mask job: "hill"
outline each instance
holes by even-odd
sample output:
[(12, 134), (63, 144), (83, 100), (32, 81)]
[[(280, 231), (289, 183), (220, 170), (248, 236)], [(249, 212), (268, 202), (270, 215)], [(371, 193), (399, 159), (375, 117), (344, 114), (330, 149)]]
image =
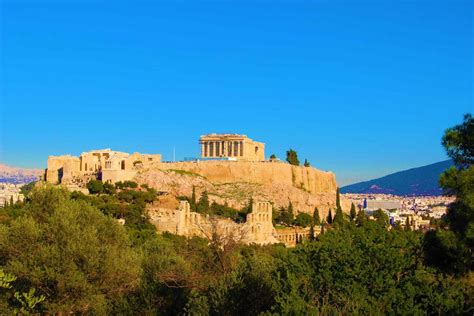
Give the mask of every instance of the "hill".
[[(229, 206), (239, 209), (246, 205), (251, 197), (256, 200), (273, 202), (274, 208), (287, 207), (291, 200), (294, 210), (313, 214), (314, 208), (318, 206), (321, 216), (326, 216), (329, 208), (335, 208), (337, 182), (334, 173), (321, 171), (311, 167), (295, 166), (285, 163), (254, 162), (236, 161), (232, 162), (205, 161), (201, 162), (190, 162), (158, 163), (139, 172), (135, 179), (139, 183), (144, 183), (157, 190), (176, 197), (181, 196), (191, 196), (193, 185), (198, 196), (204, 191), (208, 192), (210, 201)], [(349, 211), (350, 204), (343, 198), (341, 202), (344, 211)]]
[(441, 195), (442, 191), (438, 184), (439, 177), (442, 172), (453, 165), (452, 159), (441, 162), (397, 172), (386, 176), (368, 181), (352, 184), (341, 188), (341, 193), (378, 193), (400, 195)]
[(40, 169), (36, 169), (18, 168), (9, 166), (4, 164), (0, 164), (0, 183), (15, 183), (13, 184), (29, 183), (38, 180), (38, 178), (44, 171)]

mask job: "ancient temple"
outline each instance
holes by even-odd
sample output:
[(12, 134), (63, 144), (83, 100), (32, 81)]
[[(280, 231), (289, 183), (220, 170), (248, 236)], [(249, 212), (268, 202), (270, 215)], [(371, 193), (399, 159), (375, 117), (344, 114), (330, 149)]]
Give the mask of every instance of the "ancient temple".
[(229, 160), (264, 161), (265, 157), (264, 153), (265, 145), (264, 143), (254, 141), (245, 135), (235, 134), (208, 134), (200, 137), (201, 151), (201, 157), (205, 159), (208, 158), (229, 158)]

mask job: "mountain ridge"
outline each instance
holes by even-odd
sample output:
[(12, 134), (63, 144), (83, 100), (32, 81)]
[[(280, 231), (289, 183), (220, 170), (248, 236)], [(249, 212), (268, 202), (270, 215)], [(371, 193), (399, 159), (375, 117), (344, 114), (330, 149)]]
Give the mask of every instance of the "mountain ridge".
[(447, 160), (419, 167), (416, 167), (400, 171), (378, 178), (349, 185), (345, 186), (341, 188), (341, 193), (355, 193), (366, 194), (375, 193), (401, 195), (442, 195), (442, 189), (440, 188), (438, 183), (439, 177), (443, 171), (453, 166), (452, 160)]
[(17, 184), (33, 182), (39, 179), (37, 178), (45, 172), (41, 169), (25, 168), (12, 167), (2, 163), (0, 163), (0, 183), (12, 183)]

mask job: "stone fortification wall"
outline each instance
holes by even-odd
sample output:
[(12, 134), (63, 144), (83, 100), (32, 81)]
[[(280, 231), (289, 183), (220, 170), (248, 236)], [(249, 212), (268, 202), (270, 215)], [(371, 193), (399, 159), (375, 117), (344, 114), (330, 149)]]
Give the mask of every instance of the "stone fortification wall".
[(270, 203), (266, 202), (254, 202), (252, 209), (252, 213), (248, 214), (246, 223), (238, 224), (229, 219), (212, 217), (191, 211), (189, 203), (185, 201), (181, 201), (178, 209), (174, 210), (159, 208), (153, 210), (149, 210), (150, 219), (155, 225), (160, 232), (168, 232), (188, 237), (197, 236), (209, 239), (215, 234), (232, 239), (236, 242), (261, 244), (271, 244), (280, 242), (276, 237), (275, 229), (272, 224), (272, 208)]
[(263, 184), (278, 184), (289, 185), (313, 194), (322, 193), (335, 193), (337, 186), (335, 176), (332, 172), (324, 172), (311, 167), (295, 166), (286, 163), (278, 162), (258, 162), (236, 161), (198, 161), (192, 162), (155, 163), (152, 168), (156, 168), (162, 170), (183, 170), (200, 175), (213, 183), (220, 183), (243, 182)]

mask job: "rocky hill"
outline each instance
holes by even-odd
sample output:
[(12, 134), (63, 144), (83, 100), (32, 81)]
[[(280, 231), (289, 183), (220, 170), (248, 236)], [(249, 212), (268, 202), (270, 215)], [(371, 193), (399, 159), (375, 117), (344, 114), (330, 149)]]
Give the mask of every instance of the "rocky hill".
[(441, 195), (442, 191), (438, 183), (441, 173), (453, 165), (452, 159), (424, 166), (410, 169), (391, 174), (377, 179), (372, 180), (349, 185), (341, 188), (341, 193), (378, 193), (400, 195)]
[[(226, 203), (230, 206), (238, 208), (243, 207), (251, 197), (272, 202), (277, 207), (287, 206), (290, 200), (293, 204), (295, 210), (312, 214), (315, 206), (319, 208), (321, 216), (326, 216), (329, 207), (334, 208), (337, 184), (333, 173), (325, 172), (309, 167), (292, 166), (286, 163), (254, 162), (233, 162), (208, 161), (204, 162), (191, 162), (159, 163), (148, 169), (140, 171), (136, 178), (137, 182), (146, 183), (160, 191), (169, 193), (174, 196), (191, 196), (193, 185), (196, 189), (198, 196), (206, 189), (211, 200), (222, 204)], [(345, 211), (349, 209), (348, 202), (343, 200), (342, 205)]]
[(38, 177), (44, 173), (44, 171), (40, 169), (36, 169), (18, 168), (9, 166), (4, 164), (0, 164), (0, 183), (12, 183), (16, 184), (27, 183), (32, 182), (38, 180)]

